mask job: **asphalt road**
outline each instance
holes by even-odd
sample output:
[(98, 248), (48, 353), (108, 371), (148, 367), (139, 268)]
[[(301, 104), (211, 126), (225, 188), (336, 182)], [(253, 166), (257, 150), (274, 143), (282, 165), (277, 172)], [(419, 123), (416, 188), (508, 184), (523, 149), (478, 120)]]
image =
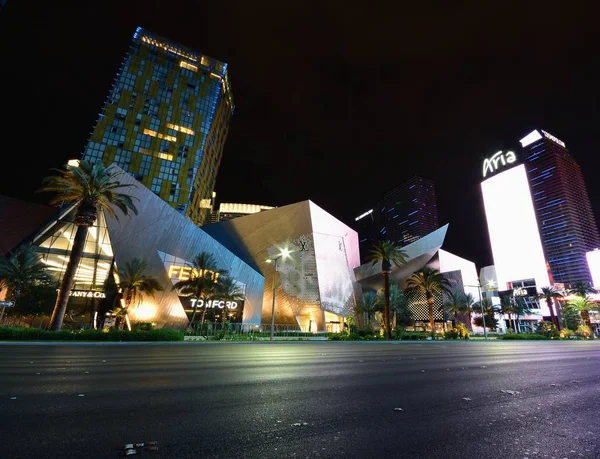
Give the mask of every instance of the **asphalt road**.
[(117, 458), (124, 444), (157, 440), (160, 451), (142, 451), (134, 457), (161, 458), (483, 458), (600, 458), (600, 342), (433, 342), (374, 343), (314, 342), (239, 344), (203, 343), (155, 344), (72, 344), (22, 345), (0, 344), (0, 458)]

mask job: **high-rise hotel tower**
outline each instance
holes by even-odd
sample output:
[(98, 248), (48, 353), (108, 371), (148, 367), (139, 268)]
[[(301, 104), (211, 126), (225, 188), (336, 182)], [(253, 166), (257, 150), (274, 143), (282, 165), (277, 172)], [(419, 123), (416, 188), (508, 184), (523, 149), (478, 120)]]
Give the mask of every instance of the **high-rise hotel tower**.
[(101, 160), (106, 164), (115, 163), (199, 226), (209, 222), (211, 199), (234, 106), (226, 64), (151, 33), (138, 27), (133, 36), (133, 40), (83, 154), (83, 158), (93, 161)]
[(533, 292), (542, 287), (554, 284), (562, 285), (566, 289), (578, 282), (592, 283), (592, 279), (585, 253), (600, 247), (600, 239), (581, 169), (566, 147), (565, 143), (546, 131), (540, 129), (533, 131), (520, 140), (521, 151), (499, 151), (484, 160), (482, 190), (487, 222), (499, 290), (518, 288), (531, 288)]

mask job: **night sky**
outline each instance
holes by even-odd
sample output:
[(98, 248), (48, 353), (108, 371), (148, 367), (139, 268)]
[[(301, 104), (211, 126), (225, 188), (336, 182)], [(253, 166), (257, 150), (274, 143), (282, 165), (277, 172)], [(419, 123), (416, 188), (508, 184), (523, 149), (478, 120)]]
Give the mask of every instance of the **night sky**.
[[(314, 2), (186, 1), (101, 1), (72, 3), (10, 0), (0, 15), (1, 143), (3, 177), (0, 194), (44, 203), (48, 196), (33, 194), (48, 171), (81, 154), (137, 25), (228, 63), (236, 107), (216, 184), (218, 201), (254, 203), (279, 206), (309, 199), (348, 224), (374, 204), (382, 192), (416, 173), (436, 180), (440, 224), (450, 223), (445, 249), (474, 261), (480, 267), (492, 263), (479, 185), (482, 159), (500, 149), (518, 148), (518, 140), (535, 128), (542, 128), (564, 141), (583, 168), (595, 215), (600, 216), (599, 148), (600, 104), (600, 60), (598, 22), (591, 2), (519, 1), (439, 2), (382, 2), (320, 1)], [(518, 224), (518, 201), (512, 219)]]

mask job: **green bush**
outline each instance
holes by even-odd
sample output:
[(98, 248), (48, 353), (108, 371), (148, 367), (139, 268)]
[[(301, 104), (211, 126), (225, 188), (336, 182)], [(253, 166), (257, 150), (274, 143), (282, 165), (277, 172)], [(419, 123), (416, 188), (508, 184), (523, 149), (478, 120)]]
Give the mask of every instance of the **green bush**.
[(567, 329), (562, 329), (560, 332), (560, 338), (563, 339), (572, 339), (575, 337), (575, 333), (573, 330)]
[(581, 338), (587, 339), (591, 338), (592, 334), (591, 328), (586, 325), (579, 325), (577, 329), (575, 331), (575, 335)]
[(546, 336), (541, 334), (527, 333), (522, 333), (520, 334), (506, 334), (501, 338), (504, 340), (546, 340), (549, 338)]
[(166, 329), (144, 330), (133, 330), (130, 332), (126, 330), (117, 330), (113, 329), (108, 332), (104, 332), (99, 330), (88, 330), (74, 331), (64, 330), (56, 332), (34, 328), (10, 327), (0, 327), (0, 340), (36, 340), (89, 341), (182, 341), (184, 338), (184, 333), (178, 330)]
[(154, 329), (154, 324), (150, 322), (135, 322), (132, 326), (132, 331), (149, 331)]
[(454, 340), (459, 339), (460, 335), (458, 330), (452, 328), (445, 330), (447, 331), (443, 333), (444, 339), (450, 339)]
[(396, 335), (396, 339), (403, 340), (426, 340), (430, 335), (430, 333), (426, 332), (413, 332), (401, 331)]

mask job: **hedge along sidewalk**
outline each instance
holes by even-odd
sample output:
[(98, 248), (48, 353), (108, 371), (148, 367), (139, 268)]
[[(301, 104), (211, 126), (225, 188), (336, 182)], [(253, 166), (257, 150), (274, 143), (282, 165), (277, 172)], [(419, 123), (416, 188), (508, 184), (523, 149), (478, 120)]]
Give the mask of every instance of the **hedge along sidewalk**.
[(184, 337), (184, 333), (178, 330), (166, 329), (162, 329), (143, 331), (111, 330), (108, 332), (104, 332), (100, 330), (85, 330), (77, 331), (63, 330), (58, 332), (33, 328), (9, 327), (0, 327), (0, 340), (21, 341), (21, 340), (32, 341), (183, 341)]

